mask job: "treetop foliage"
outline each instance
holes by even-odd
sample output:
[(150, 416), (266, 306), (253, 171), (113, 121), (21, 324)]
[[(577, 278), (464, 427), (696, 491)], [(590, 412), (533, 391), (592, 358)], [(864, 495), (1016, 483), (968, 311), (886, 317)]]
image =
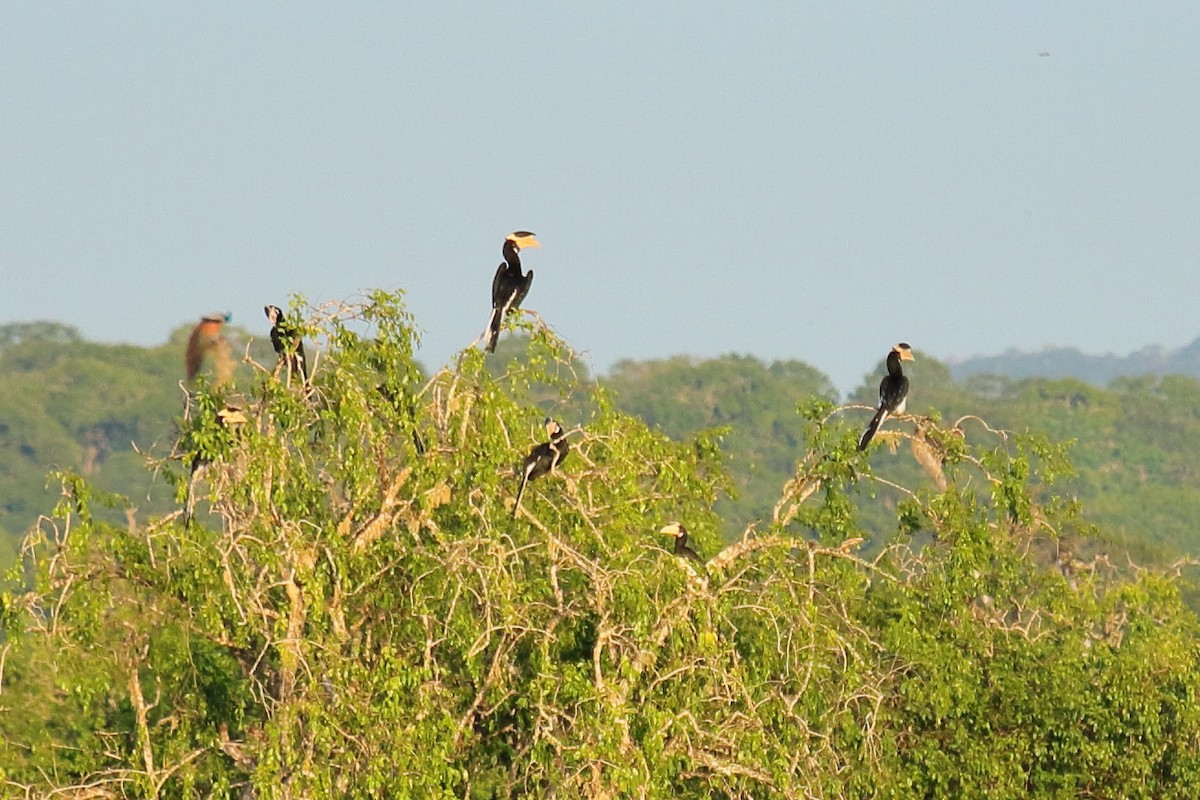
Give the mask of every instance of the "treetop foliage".
[[(311, 385), (248, 355), (248, 379), (190, 395), (176, 452), (149, 465), (177, 485), (177, 508), (117, 525), (92, 512), (109, 498), (78, 476), (63, 474), (61, 502), (27, 537), (15, 578), (29, 589), (5, 594), (0, 774), (10, 795), (120, 797), (915, 797), (1193, 797), (1200, 785), (1196, 623), (1171, 576), (1069, 552), (1063, 544), (1090, 535), (1077, 505), (1054, 492), (1071, 470), (1061, 446), (963, 415), (952, 423), (925, 416), (881, 434), (879, 448), (907, 448), (924, 477), (907, 485), (855, 448), (860, 419), (818, 392), (801, 407), (802, 436), (769, 517), (725, 544), (715, 503), (730, 490), (718, 434), (707, 430), (678, 441), (617, 407), (607, 388), (578, 379), (573, 352), (550, 330), (525, 318), (526, 352), (502, 369), (474, 348), (430, 376), (415, 363), (415, 326), (398, 295), (378, 291), (362, 303), (311, 310), (304, 333), (318, 344)], [(573, 449), (560, 468), (531, 484), (514, 520), (515, 467), (544, 436), (540, 420), (549, 413), (565, 426)], [(894, 493), (893, 540), (868, 552), (860, 507), (883, 490)], [(675, 557), (658, 530), (668, 520), (684, 521), (706, 565)], [(817, 377), (785, 365), (779, 370), (823, 389)]]

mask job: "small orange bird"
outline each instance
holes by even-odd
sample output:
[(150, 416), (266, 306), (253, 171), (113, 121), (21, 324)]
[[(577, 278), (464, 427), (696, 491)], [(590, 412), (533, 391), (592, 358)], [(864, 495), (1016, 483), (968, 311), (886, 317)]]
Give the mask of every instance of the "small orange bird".
[(192, 331), (189, 337), (185, 353), (185, 361), (186, 375), (188, 382), (193, 381), (198, 373), (205, 355), (210, 354), (223, 340), (221, 334), (224, 324), (232, 318), (230, 313), (203, 316)]

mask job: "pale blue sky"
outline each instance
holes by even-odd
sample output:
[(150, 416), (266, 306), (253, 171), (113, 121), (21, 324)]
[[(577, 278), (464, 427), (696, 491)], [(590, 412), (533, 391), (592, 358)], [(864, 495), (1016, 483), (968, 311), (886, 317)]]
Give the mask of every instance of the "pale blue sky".
[(1058, 344), (1119, 353), (1153, 343), (1177, 347), (1195, 338), (1200, 207), (1200, 3), (976, 2), (935, 3), (528, 3), (523, 5), (223, 3), (6, 4), (0, 20), (0, 322), (45, 318), (71, 322), (90, 338), (152, 344), (205, 312), (230, 309), (239, 325), (267, 330), (260, 306), (299, 291), (312, 301), (347, 297), (367, 288), (404, 288), (426, 336), (421, 358), (434, 366), (478, 335), (488, 317), (490, 284), (504, 234), (519, 227), (537, 232), (545, 247), (525, 259), (538, 275), (527, 301), (603, 371), (619, 358), (734, 352), (806, 360), (849, 389), (900, 339), (942, 358)]

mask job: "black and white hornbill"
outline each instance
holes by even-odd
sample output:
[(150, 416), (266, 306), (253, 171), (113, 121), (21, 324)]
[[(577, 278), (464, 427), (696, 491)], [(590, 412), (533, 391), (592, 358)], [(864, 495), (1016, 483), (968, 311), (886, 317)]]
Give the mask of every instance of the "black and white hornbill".
[(224, 342), (221, 335), (223, 327), (231, 318), (231, 313), (205, 315), (191, 332), (185, 349), (185, 365), (187, 381), (192, 382), (199, 372), (204, 357), (208, 354), (218, 351)]
[[(211, 452), (207, 454), (198, 450), (194, 453), (191, 463), (183, 516), (184, 527), (190, 526), (193, 516), (195, 504), (195, 493), (196, 485), (201, 473), (214, 457)], [(250, 421), (240, 406), (227, 403), (215, 413), (216, 420), (219, 426), (231, 435), (235, 433), (239, 427)]]
[(901, 342), (893, 347), (887, 357), (887, 367), (888, 373), (881, 381), (879, 389), (879, 406), (873, 418), (858, 442), (858, 450), (862, 451), (866, 449), (879, 428), (889, 415), (904, 413), (909, 387), (909, 380), (902, 372), (901, 361), (915, 361), (909, 344)]
[(505, 238), (503, 249), (504, 262), (499, 265), (494, 277), (492, 289), (492, 300), (493, 308), (488, 327), (486, 352), (494, 352), (504, 317), (509, 312), (519, 307), (529, 290), (533, 279), (533, 271), (522, 273), (519, 251), (523, 249), (537, 248), (541, 247), (534, 234), (527, 231), (517, 231), (510, 234)]
[(529, 453), (524, 460), (521, 470), (521, 480), (512, 512), (513, 519), (517, 515), (523, 494), (528, 483), (547, 474), (558, 467), (568, 454), (570, 446), (563, 428), (551, 418), (546, 418), (544, 425), (549, 438), (548, 442), (537, 444)]
[(298, 372), (303, 382), (307, 382), (307, 364), (301, 334), (297, 326), (287, 320), (282, 309), (273, 305), (265, 305), (264, 309), (265, 315), (271, 323), (270, 340), (281, 364), (285, 364), (289, 372)]
[(676, 521), (672, 521), (660, 529), (660, 534), (673, 536), (675, 540), (673, 552), (676, 556), (689, 559), (703, 565), (704, 561), (695, 550), (688, 545), (688, 533), (685, 527)]

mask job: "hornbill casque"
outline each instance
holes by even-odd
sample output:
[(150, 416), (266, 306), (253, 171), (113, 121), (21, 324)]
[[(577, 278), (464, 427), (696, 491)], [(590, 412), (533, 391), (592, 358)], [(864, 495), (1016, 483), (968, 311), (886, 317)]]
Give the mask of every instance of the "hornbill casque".
[(511, 516), (515, 518), (518, 512), (523, 494), (528, 483), (551, 472), (559, 466), (568, 454), (570, 447), (563, 429), (554, 419), (546, 418), (544, 425), (550, 441), (536, 445), (525, 458), (521, 470), (521, 480)]
[(503, 251), (504, 262), (499, 265), (494, 277), (492, 289), (492, 300), (493, 310), (488, 324), (486, 352), (494, 352), (504, 317), (509, 312), (519, 307), (529, 290), (533, 279), (533, 271), (522, 274), (519, 250), (542, 247), (533, 233), (526, 231), (517, 231), (508, 235), (504, 240)]
[(673, 552), (676, 556), (689, 559), (703, 566), (704, 561), (695, 550), (688, 545), (688, 533), (685, 527), (678, 522), (672, 521), (659, 530), (660, 534), (673, 536), (675, 540)]
[(193, 329), (188, 340), (185, 352), (185, 360), (186, 376), (189, 383), (194, 380), (200, 369), (204, 356), (212, 352), (224, 341), (221, 336), (222, 327), (232, 318), (230, 313), (203, 316), (201, 320)]
[(270, 339), (273, 347), (279, 358), (279, 363), (285, 364), (289, 372), (298, 371), (303, 382), (307, 382), (307, 364), (301, 334), (297, 325), (288, 321), (280, 307), (267, 304), (264, 308), (265, 315), (272, 324)]
[(904, 413), (910, 380), (902, 373), (901, 361), (915, 361), (909, 344), (901, 342), (893, 347), (887, 357), (887, 367), (888, 373), (881, 381), (879, 389), (879, 406), (873, 418), (858, 442), (858, 450), (862, 451), (866, 449), (879, 428), (889, 415)]

